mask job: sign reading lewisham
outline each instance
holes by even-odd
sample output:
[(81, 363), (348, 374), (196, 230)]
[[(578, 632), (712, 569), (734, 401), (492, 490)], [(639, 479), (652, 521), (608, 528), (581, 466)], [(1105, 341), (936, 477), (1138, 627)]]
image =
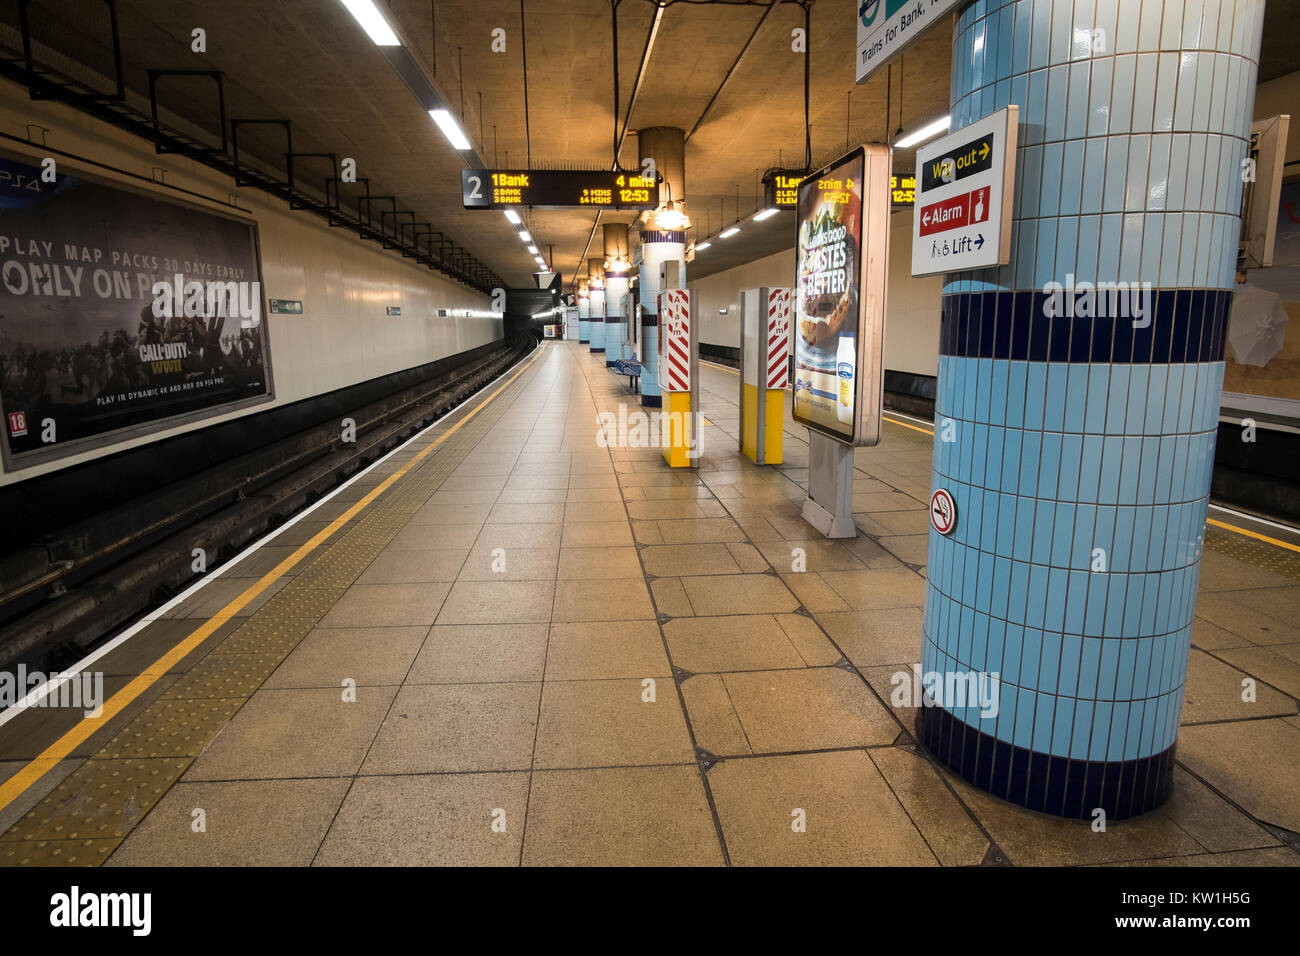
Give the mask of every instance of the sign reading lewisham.
[(859, 0), (857, 30), (857, 62), (856, 77), (858, 85), (865, 82), (873, 72), (887, 64), (892, 58), (921, 36), (930, 27), (939, 22), (946, 13), (967, 0)]
[(0, 447), (9, 471), (268, 399), (273, 395), (266, 328), (262, 316), (261, 281), (256, 229), (250, 222), (182, 205), (98, 180), (59, 174), (52, 183), (42, 178), (43, 168), (0, 154), (0, 397), (6, 429)]
[(797, 250), (797, 290), (793, 416), (798, 422), (847, 444), (874, 444), (878, 439), (882, 375), (882, 338), (890, 192), (890, 158), (887, 146), (859, 147), (830, 166), (805, 178), (799, 187)]
[(1015, 152), (1017, 140), (1018, 106), (1012, 105), (917, 150), (918, 175), (915, 194), (912, 275), (917, 276), (993, 267), (1010, 262), (1011, 200), (1014, 193)]

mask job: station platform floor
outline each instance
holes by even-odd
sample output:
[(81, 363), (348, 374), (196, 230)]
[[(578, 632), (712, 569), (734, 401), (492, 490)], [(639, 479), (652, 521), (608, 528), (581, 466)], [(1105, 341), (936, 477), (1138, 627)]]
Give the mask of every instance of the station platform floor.
[[(92, 660), (112, 698), (98, 719), (67, 708), (28, 708), (0, 725), (0, 862), (9, 865), (374, 865), (379, 864), (616, 865), (1298, 865), (1300, 857), (1300, 552), (1214, 526), (1207, 538), (1173, 798), (1158, 811), (1093, 832), (1091, 826), (1029, 812), (986, 795), (934, 765), (913, 738), (914, 712), (891, 705), (892, 676), (920, 661), (931, 443), (926, 425), (893, 415), (879, 447), (858, 450), (854, 503), (861, 535), (851, 541), (825, 541), (799, 517), (807, 477), (805, 431), (787, 421), (784, 465), (758, 468), (736, 451), (738, 385), (734, 371), (701, 364), (704, 455), (697, 470), (669, 470), (658, 448), (599, 447), (596, 414), (640, 403), (585, 345), (548, 342), (509, 375)], [(1258, 682), (1255, 701), (1241, 701), (1245, 678)], [(806, 570), (792, 571), (795, 548), (804, 550)]]

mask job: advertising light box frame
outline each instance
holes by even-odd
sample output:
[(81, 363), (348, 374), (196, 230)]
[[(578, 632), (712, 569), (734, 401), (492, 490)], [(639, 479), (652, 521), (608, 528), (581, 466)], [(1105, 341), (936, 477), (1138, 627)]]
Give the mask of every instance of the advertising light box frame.
[[(799, 188), (799, 202), (796, 212), (796, 302), (794, 327), (795, 387), (792, 391), (792, 415), (797, 422), (836, 441), (852, 446), (869, 446), (879, 443), (883, 400), (883, 348), (891, 193), (892, 150), (885, 145), (862, 145), (805, 178)], [(839, 177), (842, 182), (858, 177), (862, 204), (852, 236), (855, 261), (846, 265), (850, 302), (856, 296), (851, 323), (844, 324), (836, 335), (836, 341), (851, 327), (856, 342), (852, 416), (847, 428), (836, 428), (800, 412), (800, 374), (809, 370), (800, 364), (800, 354), (804, 351), (807, 304), (805, 268), (806, 251), (801, 238), (802, 227), (820, 204), (821, 183)], [(837, 359), (834, 379), (838, 391), (840, 378)]]

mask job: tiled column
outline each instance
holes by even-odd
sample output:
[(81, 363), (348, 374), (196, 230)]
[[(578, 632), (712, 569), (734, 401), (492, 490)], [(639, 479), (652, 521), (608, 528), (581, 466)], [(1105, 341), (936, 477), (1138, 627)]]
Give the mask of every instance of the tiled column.
[[(922, 672), (950, 680), (920, 713), (921, 736), (940, 761), (990, 793), (1032, 809), (1089, 819), (1100, 807), (1110, 820), (1150, 810), (1169, 796), (1190, 643), (1223, 373), (1224, 330), (1233, 284), (1243, 161), (1249, 135), (1264, 3), (1260, 0), (978, 0), (959, 13), (954, 36), (951, 113), (954, 130), (1014, 102), (1021, 109), (1010, 266), (947, 276), (942, 307), (933, 486), (952, 492), (958, 523), (949, 537), (930, 531)], [(960, 702), (954, 676), (998, 673), (996, 704), (990, 691)], [(1150, 283), (1150, 295), (1088, 296), (1098, 282)]]
[(584, 288), (578, 293), (579, 339), (580, 344), (588, 344), (590, 337), (590, 303), (588, 290)]
[(605, 284), (602, 260), (598, 258), (588, 259), (589, 271), (589, 309), (590, 315), (588, 344), (591, 353), (603, 353), (605, 349)]
[(630, 281), (630, 254), (628, 238), (628, 225), (624, 223), (608, 223), (603, 226), (605, 255), (605, 353), (607, 367), (622, 358), (622, 353), (626, 323), (625, 307)]
[(660, 281), (660, 266), (666, 261), (679, 261), (682, 266), (681, 282), (685, 282), (684, 269), (685, 231), (648, 230), (643, 228), (640, 233), (642, 257), (638, 290), (642, 309), (641, 326), (641, 361), (644, 369), (640, 382), (642, 406), (662, 407), (662, 393), (658, 383), (658, 294), (661, 290)]

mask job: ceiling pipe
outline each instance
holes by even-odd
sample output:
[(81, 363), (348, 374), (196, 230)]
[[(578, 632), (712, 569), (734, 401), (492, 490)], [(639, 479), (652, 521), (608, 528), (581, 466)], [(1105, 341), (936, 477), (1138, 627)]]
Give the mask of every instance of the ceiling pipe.
[(726, 73), (721, 83), (709, 101), (696, 123), (684, 138), (687, 143), (700, 128), (723, 90), (749, 50), (758, 32), (781, 0), (775, 0), (767, 8), (753, 30), (733, 63)]

